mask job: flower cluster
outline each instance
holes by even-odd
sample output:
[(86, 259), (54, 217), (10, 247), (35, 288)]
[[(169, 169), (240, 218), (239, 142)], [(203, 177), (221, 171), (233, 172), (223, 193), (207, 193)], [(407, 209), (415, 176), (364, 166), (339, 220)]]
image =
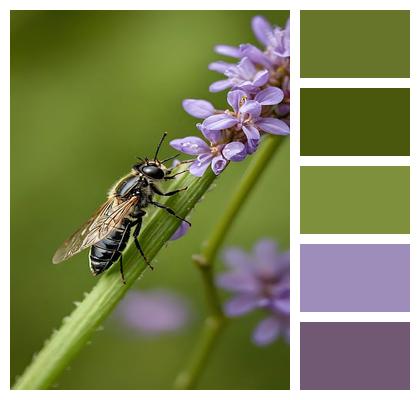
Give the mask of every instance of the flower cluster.
[(229, 248), (224, 255), (225, 264), (229, 267), (229, 271), (219, 275), (217, 280), (218, 286), (234, 293), (234, 297), (225, 304), (225, 314), (232, 317), (243, 315), (255, 309), (264, 309), (269, 315), (259, 323), (253, 334), (253, 341), (258, 345), (267, 345), (274, 341), (277, 337), (282, 336), (289, 341), (290, 293), (290, 265), (289, 252), (279, 253), (276, 242), (266, 239), (260, 241), (254, 246), (253, 254), (249, 254), (238, 248)]
[(183, 106), (186, 112), (195, 117), (204, 120), (196, 125), (203, 137), (190, 136), (170, 141), (172, 147), (186, 154), (197, 156), (196, 160), (189, 167), (190, 173), (201, 177), (210, 165), (216, 175), (220, 174), (230, 161), (242, 161), (249, 155), (255, 152), (264, 133), (279, 135), (286, 135), (290, 133), (289, 120), (290, 90), (289, 85), (290, 67), (290, 44), (289, 21), (284, 29), (271, 26), (262, 16), (255, 16), (252, 21), (252, 27), (255, 35), (265, 48), (262, 50), (251, 44), (243, 44), (237, 47), (221, 45), (215, 47), (216, 53), (240, 59), (236, 64), (223, 61), (212, 62), (208, 69), (224, 74), (226, 78), (210, 85), (210, 93), (229, 89), (226, 100), (230, 107), (225, 110), (216, 109), (210, 101), (194, 99), (183, 100)]

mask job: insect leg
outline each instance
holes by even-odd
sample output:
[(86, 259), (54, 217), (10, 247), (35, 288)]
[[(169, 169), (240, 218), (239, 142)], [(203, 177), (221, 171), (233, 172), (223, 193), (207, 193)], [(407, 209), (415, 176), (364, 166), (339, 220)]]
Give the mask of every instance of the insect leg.
[(176, 194), (182, 191), (184, 191), (188, 189), (187, 187), (180, 189), (175, 190), (170, 192), (164, 193), (157, 187), (154, 185), (152, 184), (150, 185), (154, 193), (155, 193), (161, 196), (171, 196)]
[(138, 218), (135, 223), (136, 225), (134, 232), (133, 231), (134, 242), (141, 255), (148, 266), (152, 271), (154, 269), (150, 262), (148, 260), (144, 253), (138, 240), (138, 236), (140, 232), (142, 224), (142, 218)]
[(151, 204), (155, 205), (155, 206), (163, 209), (166, 211), (170, 214), (174, 216), (182, 221), (183, 221), (187, 223), (191, 226), (191, 223), (183, 218), (179, 216), (175, 213), (175, 211), (168, 207), (164, 205), (154, 201), (152, 201)]
[(164, 180), (169, 180), (173, 179), (177, 176), (184, 173), (189, 172), (189, 170), (183, 170), (183, 171), (176, 173), (173, 175), (164, 177)]
[(123, 256), (121, 253), (120, 258), (120, 273), (123, 284), (127, 284), (126, 283), (124, 275), (123, 267), (123, 263), (122, 258), (123, 260)]

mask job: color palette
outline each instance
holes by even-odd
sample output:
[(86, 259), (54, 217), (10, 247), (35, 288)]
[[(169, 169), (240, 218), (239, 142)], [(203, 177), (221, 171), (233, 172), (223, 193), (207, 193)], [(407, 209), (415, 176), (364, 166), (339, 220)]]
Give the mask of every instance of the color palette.
[(312, 88), (308, 89), (301, 89), (300, 97), (301, 105), (301, 148), (300, 152), (302, 156), (408, 156), (410, 152), (410, 90), (406, 88), (327, 88)]
[(410, 78), (410, 10), (306, 10), (300, 12), (300, 75), (300, 83), (300, 228), (300, 272), (300, 388), (304, 390), (410, 390), (410, 115), (410, 97), (411, 79), (397, 81), (393, 78)]
[(323, 233), (355, 234), (381, 233), (405, 234), (410, 232), (409, 207), (409, 167), (339, 167), (301, 167), (301, 233), (309, 233), (316, 234)]
[(365, 78), (401, 78), (410, 77), (410, 12), (406, 10), (339, 10), (308, 10), (301, 11), (300, 26), (301, 47), (300, 51), (301, 77), (308, 78), (360, 77)]
[(300, 260), (301, 264), (301, 282), (300, 286), (301, 300), (301, 311), (306, 312), (408, 312), (410, 308), (410, 245), (379, 244), (303, 244), (301, 248)]
[(364, 389), (391, 390), (406, 390), (410, 388), (410, 345), (410, 323), (388, 322), (366, 322), (324, 323), (309, 322), (300, 324), (301, 337), (301, 352), (300, 369), (301, 389), (317, 390), (321, 389), (334, 390)]

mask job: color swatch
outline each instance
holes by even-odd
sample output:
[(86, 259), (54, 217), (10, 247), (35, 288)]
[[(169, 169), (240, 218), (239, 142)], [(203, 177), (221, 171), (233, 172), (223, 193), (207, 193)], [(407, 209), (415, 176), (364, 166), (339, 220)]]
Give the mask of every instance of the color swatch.
[(301, 267), (300, 277), (301, 311), (306, 312), (408, 312), (410, 308), (410, 245), (379, 244), (302, 244), (300, 257)]
[(406, 88), (331, 88), (314, 88), (308, 89), (301, 89), (300, 99), (301, 103), (301, 156), (408, 156), (410, 152), (410, 90)]
[(410, 328), (409, 323), (392, 322), (372, 322), (367, 323), (359, 322), (320, 322), (301, 323), (301, 346), (300, 375), (301, 389), (347, 390), (351, 389), (404, 390), (410, 388)]
[(306, 78), (323, 77), (327, 78), (342, 77), (404, 78), (410, 76), (410, 12), (406, 10), (308, 10), (301, 11), (300, 28), (301, 54), (300, 58), (301, 68), (301, 77)]
[(406, 234), (410, 232), (409, 167), (301, 167), (301, 233), (308, 234), (332, 233), (347, 234), (355, 233), (362, 234), (374, 233), (379, 234), (389, 233), (398, 234)]
[(391, 78), (410, 78), (410, 10), (306, 10), (300, 12), (300, 78), (357, 78), (353, 79), (301, 79), (300, 98), (300, 204), (300, 232), (305, 243), (300, 245), (300, 310), (306, 322), (300, 322), (300, 385), (302, 390), (410, 390), (410, 322), (399, 322), (410, 320), (410, 147), (410, 97), (411, 79), (397, 80)]

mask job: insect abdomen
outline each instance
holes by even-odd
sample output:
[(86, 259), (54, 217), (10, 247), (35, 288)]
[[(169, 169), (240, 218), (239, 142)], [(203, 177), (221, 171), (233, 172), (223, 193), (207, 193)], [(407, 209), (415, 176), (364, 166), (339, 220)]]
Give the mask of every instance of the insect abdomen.
[(90, 254), (90, 267), (93, 274), (98, 275), (105, 271), (120, 258), (122, 252), (126, 246), (130, 234), (131, 226), (131, 220), (125, 218), (119, 227), (113, 231), (106, 237), (91, 247)]

